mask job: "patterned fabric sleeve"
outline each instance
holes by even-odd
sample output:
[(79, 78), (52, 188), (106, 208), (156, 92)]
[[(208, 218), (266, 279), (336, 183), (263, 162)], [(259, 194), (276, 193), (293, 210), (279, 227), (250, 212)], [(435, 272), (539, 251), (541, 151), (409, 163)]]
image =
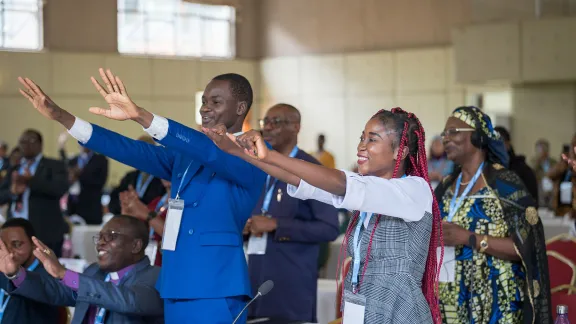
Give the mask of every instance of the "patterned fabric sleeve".
[(536, 203), (518, 176), (514, 173), (497, 164), (493, 164), (487, 168), (486, 173), (488, 183), (498, 194), (507, 221), (510, 229), (510, 237), (513, 239), (516, 251), (519, 256), (526, 271), (526, 278), (527, 282), (525, 294), (528, 298), (524, 301), (524, 323), (553, 324), (550, 300), (550, 292), (549, 275), (543, 226), (536, 208)]

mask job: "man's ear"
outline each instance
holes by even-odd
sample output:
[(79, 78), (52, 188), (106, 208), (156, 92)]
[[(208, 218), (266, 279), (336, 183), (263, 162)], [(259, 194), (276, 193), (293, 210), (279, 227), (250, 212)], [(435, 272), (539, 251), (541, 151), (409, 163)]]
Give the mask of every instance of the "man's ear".
[(248, 110), (248, 107), (247, 102), (243, 101), (242, 101), (238, 103), (237, 111), (236, 112), (238, 116), (241, 116), (246, 114)]

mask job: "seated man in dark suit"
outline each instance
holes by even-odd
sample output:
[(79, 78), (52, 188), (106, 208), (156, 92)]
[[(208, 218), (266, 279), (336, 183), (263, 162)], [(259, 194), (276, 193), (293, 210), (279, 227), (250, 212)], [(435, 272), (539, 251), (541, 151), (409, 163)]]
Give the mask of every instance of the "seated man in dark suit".
[[(141, 201), (147, 205), (158, 197), (162, 197), (166, 192), (165, 188), (161, 181), (161, 179), (139, 170), (129, 171), (121, 180), (120, 183), (110, 194), (110, 202), (108, 207), (111, 214), (121, 214), (121, 205), (119, 197), (120, 193), (128, 190), (132, 186), (136, 191)], [(142, 136), (137, 140), (153, 145), (157, 145), (150, 136)]]
[(114, 216), (94, 238), (98, 252), (98, 262), (91, 265), (81, 274), (66, 269), (60, 264), (52, 251), (35, 237), (33, 239), (35, 246), (34, 254), (53, 278), (48, 278), (25, 270), (16, 263), (13, 256), (7, 250), (4, 244), (0, 241), (0, 269), (12, 282), (9, 288), (10, 295), (24, 297), (37, 301), (60, 306), (71, 306), (75, 308), (72, 324), (92, 323), (97, 324), (107, 323), (122, 324), (153, 323), (164, 323), (163, 304), (155, 285), (160, 269), (150, 265), (150, 260), (144, 254), (148, 242), (149, 232), (146, 224), (130, 216)]
[(81, 153), (68, 161), (66, 154), (63, 148), (59, 149), (62, 158), (68, 165), (70, 187), (68, 199), (67, 210), (68, 215), (72, 215), (76, 214), (80, 216), (90, 225), (98, 225), (102, 223), (103, 210), (102, 205), (102, 200), (103, 190), (108, 177), (108, 159), (104, 156), (94, 152), (87, 148), (81, 147)]
[(8, 204), (7, 218), (23, 218), (30, 221), (38, 237), (60, 256), (65, 233), (68, 229), (61, 212), (60, 199), (67, 191), (69, 187), (67, 170), (65, 164), (61, 161), (44, 157), (42, 153), (43, 147), (42, 135), (36, 130), (30, 129), (23, 132), (19, 140), (22, 156), (21, 161), (12, 161), (6, 176), (0, 184), (0, 205)]
[[(20, 296), (15, 296), (7, 295), (6, 291), (11, 284), (9, 280), (4, 276), (0, 274), (0, 297), (1, 301), (0, 316), (0, 322), (3, 324), (57, 324), (59, 317), (59, 308), (54, 306), (28, 299)], [(46, 278), (51, 278), (43, 266), (36, 258), (33, 254), (34, 245), (32, 241), (34, 235), (34, 230), (30, 222), (24, 219), (15, 218), (9, 220), (3, 224), (0, 230), (0, 238), (12, 255), (15, 264), (19, 266)]]

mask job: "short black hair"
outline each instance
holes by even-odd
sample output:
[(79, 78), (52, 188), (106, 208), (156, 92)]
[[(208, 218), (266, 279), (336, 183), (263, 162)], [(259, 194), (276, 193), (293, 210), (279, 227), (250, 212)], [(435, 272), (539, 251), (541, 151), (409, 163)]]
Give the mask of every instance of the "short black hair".
[(234, 73), (228, 73), (219, 75), (213, 78), (213, 80), (228, 81), (230, 89), (234, 98), (240, 102), (243, 101), (247, 103), (247, 109), (246, 114), (250, 109), (253, 102), (253, 91), (250, 83), (244, 76)]
[(499, 133), (502, 139), (502, 140), (506, 141), (510, 141), (511, 139), (510, 133), (509, 132), (506, 128), (501, 126), (498, 126), (494, 128), (495, 131)]
[(132, 233), (131, 233), (135, 239), (139, 239), (142, 240), (143, 246), (142, 245), (143, 253), (149, 242), (149, 238), (150, 232), (149, 227), (147, 223), (134, 217), (126, 215), (118, 214), (111, 219), (121, 219), (125, 221), (128, 225), (129, 229)]
[(28, 129), (24, 131), (23, 134), (26, 133), (34, 134), (37, 138), (40, 144), (44, 143), (43, 142), (43, 138), (41, 134), (38, 130), (32, 129)]
[(32, 237), (36, 235), (33, 227), (30, 221), (27, 220), (22, 218), (11, 218), (4, 223), (1, 228), (2, 229), (10, 228), (19, 227), (23, 229), (30, 240), (32, 239)]

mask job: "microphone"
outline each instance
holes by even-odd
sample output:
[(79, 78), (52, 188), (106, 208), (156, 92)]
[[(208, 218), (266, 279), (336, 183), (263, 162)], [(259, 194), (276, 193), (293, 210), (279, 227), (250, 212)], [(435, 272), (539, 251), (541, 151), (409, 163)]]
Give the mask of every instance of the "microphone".
[(238, 321), (240, 317), (250, 304), (255, 301), (255, 300), (261, 296), (263, 296), (270, 292), (273, 288), (275, 283), (271, 280), (266, 280), (258, 289), (258, 291), (256, 295), (251, 299), (237, 316), (233, 322), (232, 324), (234, 324)]
[(472, 250), (472, 274), (470, 286), (470, 313), (469, 315), (470, 319), (470, 323), (474, 323), (473, 316), (473, 307), (472, 300), (473, 302), (474, 281), (474, 276), (476, 268), (474, 259), (476, 248), (477, 239), (475, 234), (471, 234), (469, 238), (469, 245)]

